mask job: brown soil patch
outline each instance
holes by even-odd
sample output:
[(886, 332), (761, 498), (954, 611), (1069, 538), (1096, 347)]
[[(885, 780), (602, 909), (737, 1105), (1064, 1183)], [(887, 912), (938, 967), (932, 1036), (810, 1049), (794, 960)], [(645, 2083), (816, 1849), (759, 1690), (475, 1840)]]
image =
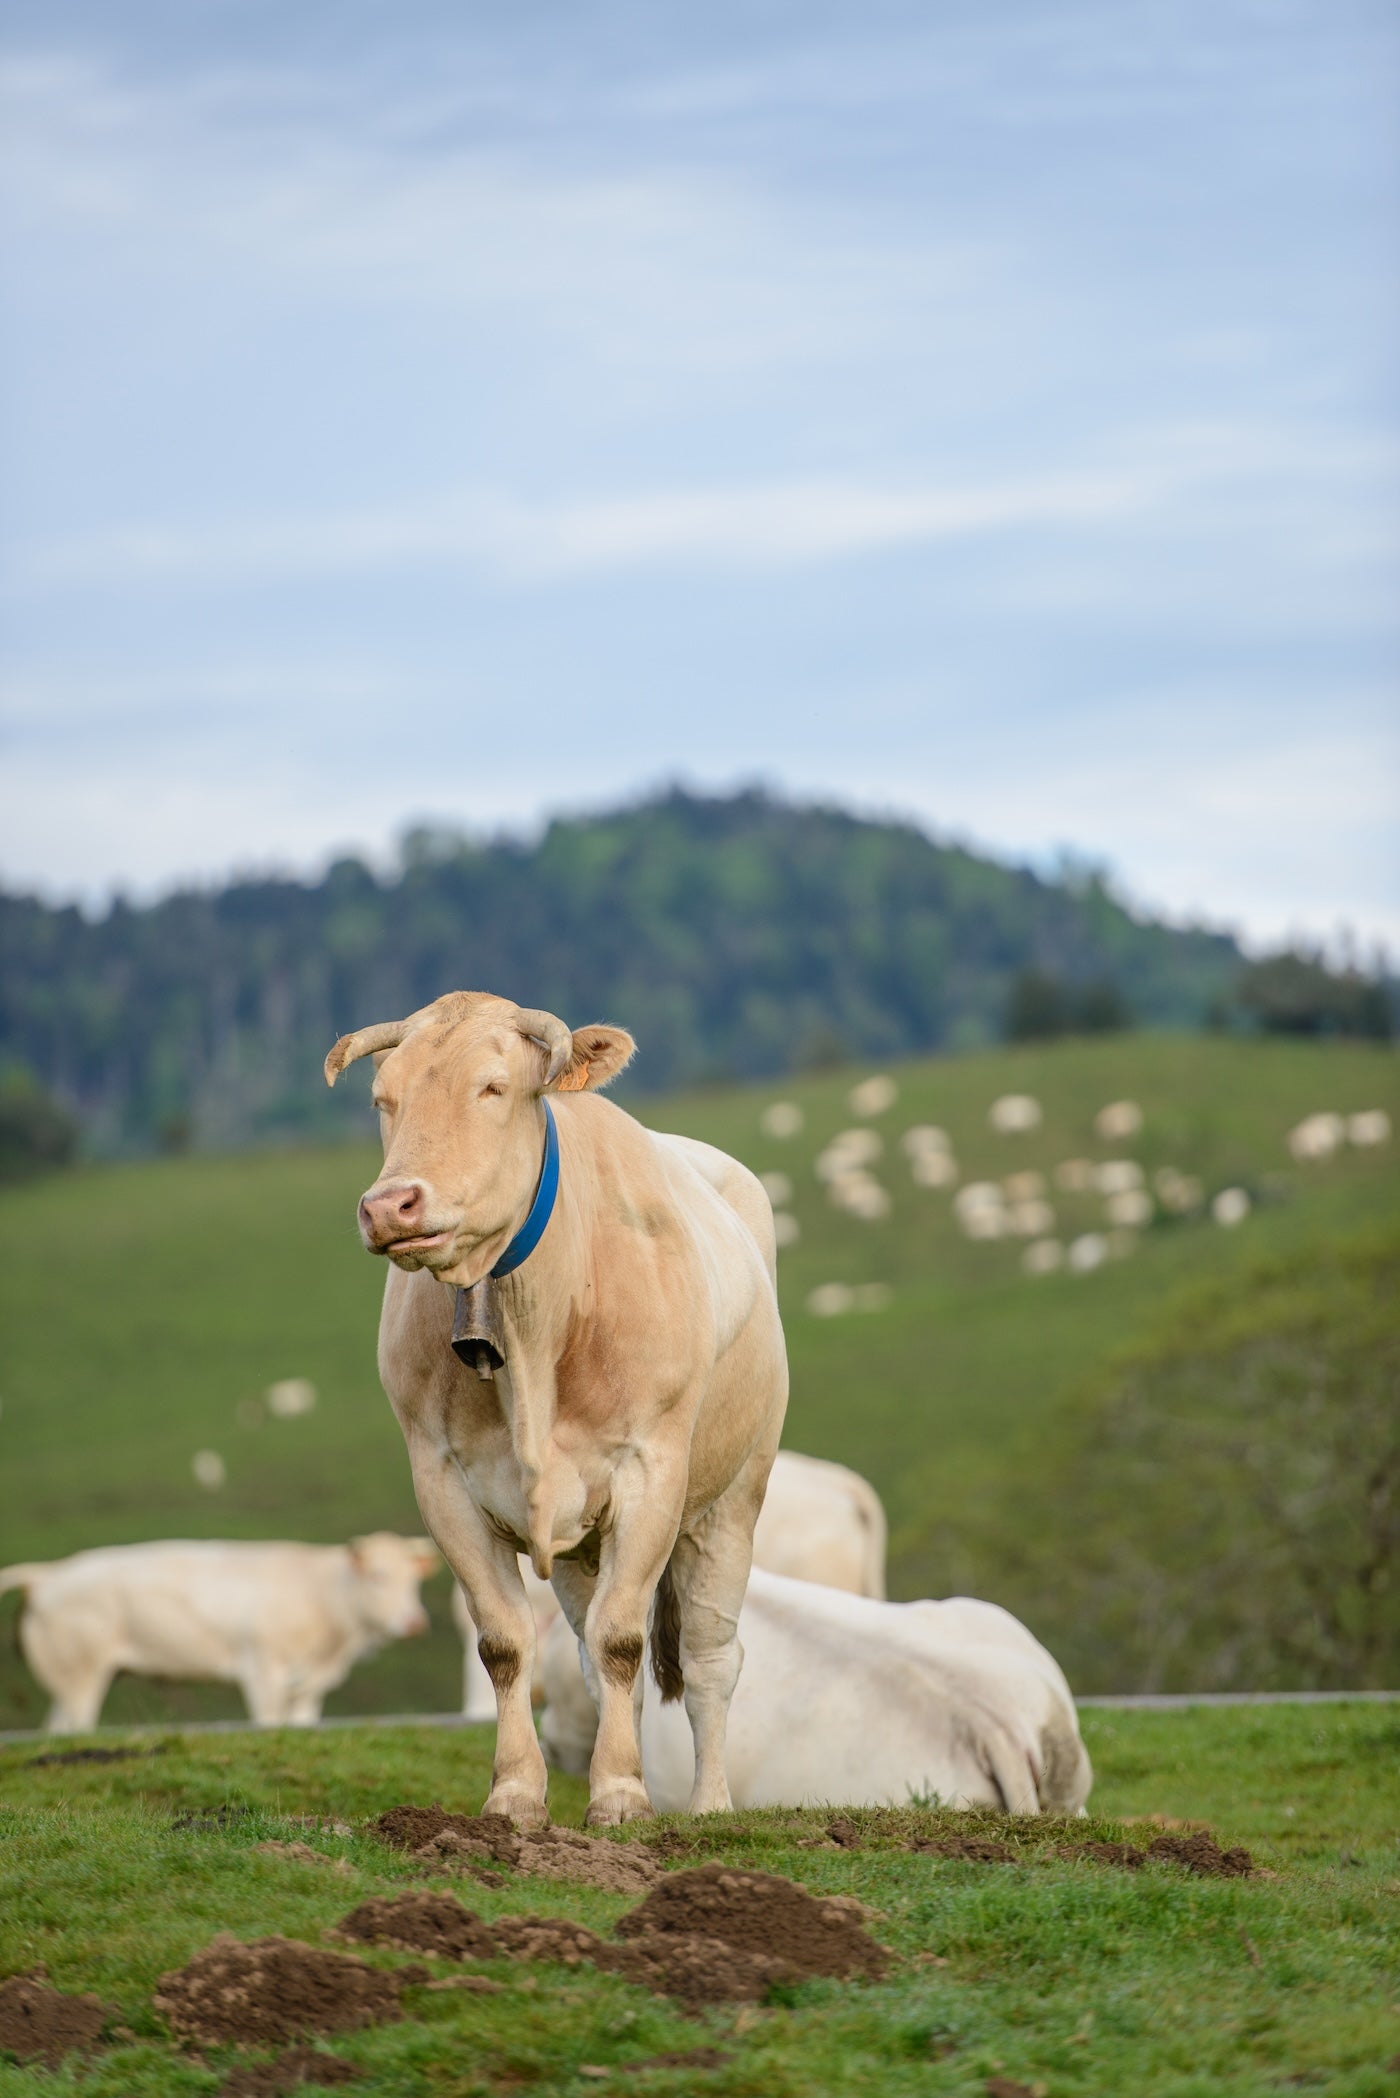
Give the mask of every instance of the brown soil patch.
[(358, 2081), (363, 2074), (356, 2066), (340, 2057), (321, 2052), (308, 2045), (298, 2045), (286, 2050), (269, 2062), (239, 2066), (232, 2071), (220, 2089), (219, 2098), (281, 2098), (301, 2084), (336, 2086)]
[[(639, 1843), (616, 1841), (557, 1826), (521, 1833), (505, 1816), (452, 1814), (439, 1806), (423, 1807), (404, 1805), (388, 1810), (373, 1823), (371, 1832), (384, 1841), (438, 1867), (489, 1862), (507, 1865), (518, 1871), (627, 1894), (643, 1893), (660, 1878), (660, 1865), (653, 1852)], [(501, 1883), (476, 1868), (473, 1875), (491, 1885)]]
[(915, 1842), (910, 1847), (917, 1854), (982, 1863), (1015, 1863), (1015, 1854), (1006, 1844), (994, 1839), (950, 1835)]
[(497, 1947), (489, 1927), (450, 1896), (414, 1892), (394, 1898), (377, 1897), (364, 1902), (341, 1921), (336, 1935), (355, 1942), (384, 1944), (446, 1958), (465, 1959), (489, 1959), (497, 1956)]
[(1224, 1851), (1209, 1832), (1201, 1831), (1187, 1836), (1162, 1835), (1154, 1838), (1146, 1855), (1182, 1864), (1197, 1875), (1219, 1877), (1246, 1877), (1254, 1871), (1252, 1855), (1240, 1846)]
[(472, 1816), (447, 1810), (439, 1804), (424, 1806), (404, 1804), (388, 1809), (369, 1824), (368, 1833), (390, 1847), (416, 1853), (447, 1832), (457, 1839), (457, 1854), (488, 1858), (498, 1862), (512, 1863), (521, 1838), (506, 1816), (490, 1815)]
[(52, 2067), (69, 2051), (94, 2047), (108, 2018), (116, 2015), (94, 1995), (68, 1995), (51, 1988), (42, 1977), (42, 1971), (26, 1976), (14, 1976), (0, 1984), (0, 2048), (26, 2061), (42, 2057)]
[(47, 1752), (29, 1760), (23, 1767), (29, 1769), (77, 1765), (101, 1765), (130, 1760), (141, 1760), (165, 1753), (164, 1743), (149, 1748), (121, 1747), (92, 1747)]
[(1111, 1841), (1087, 1841), (1081, 1844), (1065, 1844), (1056, 1847), (1056, 1855), (1070, 1862), (1086, 1858), (1103, 1865), (1132, 1870), (1139, 1869), (1146, 1861), (1147, 1853), (1136, 1846), (1125, 1842)]
[(887, 1969), (889, 1954), (865, 1931), (862, 1905), (846, 1897), (816, 1898), (792, 1882), (766, 1874), (707, 1866), (662, 1880), (617, 1926), (618, 1944), (567, 1918), (526, 1915), (499, 1919), (492, 1930), (445, 1897), (407, 1897), (404, 1901), (368, 1903), (341, 1927), (346, 1931), (370, 1910), (376, 1931), (388, 1920), (389, 1942), (411, 1943), (415, 1949), (439, 1950), (421, 1937), (403, 1937), (400, 1917), (411, 1902), (445, 1907), (481, 1934), (464, 1956), (483, 1956), (495, 1949), (519, 1960), (590, 1964), (694, 2008), (709, 2004), (760, 2001), (773, 1983), (794, 1983), (810, 1977), (876, 1978)]
[(1224, 1851), (1206, 1828), (1187, 1836), (1160, 1835), (1145, 1850), (1128, 1842), (1087, 1840), (1079, 1844), (1057, 1844), (1056, 1855), (1070, 1861), (1085, 1857), (1102, 1865), (1138, 1871), (1149, 1859), (1162, 1859), (1182, 1865), (1198, 1876), (1223, 1877), (1247, 1877), (1256, 1873), (1251, 1854), (1241, 1847)]
[(889, 1955), (864, 1929), (858, 1905), (843, 1898), (819, 1899), (791, 1881), (767, 1873), (708, 1865), (668, 1876), (616, 1926), (618, 1936), (629, 1939), (647, 1935), (708, 1937), (751, 1956), (778, 1957), (804, 1977), (878, 1978), (887, 1968)]
[(246, 1942), (221, 1933), (183, 1968), (161, 1976), (153, 2003), (177, 2034), (198, 2039), (262, 2044), (282, 2042), (310, 2033), (327, 2034), (400, 2018), (399, 1988), (425, 1977), (422, 1969), (385, 1973), (351, 1956), (325, 1951), (277, 1936)]

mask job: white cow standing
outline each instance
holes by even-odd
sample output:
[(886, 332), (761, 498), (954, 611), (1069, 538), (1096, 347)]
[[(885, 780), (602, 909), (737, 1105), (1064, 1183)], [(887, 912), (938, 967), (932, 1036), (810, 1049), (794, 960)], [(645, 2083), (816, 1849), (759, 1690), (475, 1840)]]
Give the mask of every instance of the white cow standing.
[[(745, 1659), (731, 1706), (725, 1766), (735, 1806), (905, 1804), (914, 1796), (961, 1808), (984, 1806), (1016, 1813), (1079, 1813), (1093, 1777), (1068, 1685), (1055, 1660), (1013, 1616), (995, 1605), (966, 1598), (895, 1605), (791, 1580), (754, 1569), (738, 1628)], [(559, 1623), (546, 1644), (542, 1743), (556, 1766), (575, 1770), (591, 1718), (567, 1625)], [(683, 1807), (691, 1779), (689, 1738), (647, 1683), (640, 1736), (646, 1785), (659, 1812)]]
[(306, 1726), (318, 1722), (323, 1699), (359, 1661), (391, 1639), (419, 1635), (429, 1628), (418, 1585), (442, 1563), (430, 1541), (377, 1532), (336, 1547), (291, 1542), (161, 1541), (83, 1551), (58, 1562), (18, 1564), (0, 1572), (0, 1592), (20, 1588), (26, 1593), (19, 1638), (30, 1668), (52, 1698), (49, 1731), (70, 1732), (95, 1727), (111, 1681), (119, 1671), (167, 1678), (237, 1683), (254, 1722)]
[[(861, 1476), (843, 1465), (781, 1449), (775, 1458), (754, 1533), (753, 1564), (767, 1571), (874, 1598), (884, 1598), (887, 1530), (884, 1508), (874, 1488)], [(454, 1586), (452, 1605), (455, 1623), (464, 1641), (464, 1716), (470, 1720), (495, 1721), (495, 1693), (477, 1651), (476, 1632), (460, 1588)], [(522, 1557), (519, 1567), (536, 1621), (537, 1646), (532, 1689), (536, 1704), (544, 1701), (543, 1653), (550, 1631), (562, 1614), (551, 1584), (538, 1579)]]

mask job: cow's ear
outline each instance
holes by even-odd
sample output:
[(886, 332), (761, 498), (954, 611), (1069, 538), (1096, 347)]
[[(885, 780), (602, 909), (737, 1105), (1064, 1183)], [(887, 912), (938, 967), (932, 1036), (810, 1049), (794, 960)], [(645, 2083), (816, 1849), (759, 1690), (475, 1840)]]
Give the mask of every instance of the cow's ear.
[(367, 1539), (360, 1537), (350, 1539), (346, 1547), (352, 1569), (357, 1573), (365, 1571)]
[(428, 1578), (439, 1570), (444, 1563), (438, 1550), (432, 1540), (426, 1537), (408, 1540), (421, 1578)]
[(604, 1023), (573, 1030), (573, 1058), (552, 1089), (561, 1092), (574, 1092), (605, 1087), (624, 1069), (635, 1053), (636, 1045), (630, 1034), (621, 1028)]

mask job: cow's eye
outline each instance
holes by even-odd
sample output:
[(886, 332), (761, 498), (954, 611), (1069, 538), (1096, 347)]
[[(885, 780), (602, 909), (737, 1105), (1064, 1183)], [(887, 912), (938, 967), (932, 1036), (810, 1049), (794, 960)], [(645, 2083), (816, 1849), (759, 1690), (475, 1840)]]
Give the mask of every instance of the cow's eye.
[(505, 1086), (495, 1082), (489, 1082), (483, 1088), (481, 1097), (503, 1097), (505, 1090)]

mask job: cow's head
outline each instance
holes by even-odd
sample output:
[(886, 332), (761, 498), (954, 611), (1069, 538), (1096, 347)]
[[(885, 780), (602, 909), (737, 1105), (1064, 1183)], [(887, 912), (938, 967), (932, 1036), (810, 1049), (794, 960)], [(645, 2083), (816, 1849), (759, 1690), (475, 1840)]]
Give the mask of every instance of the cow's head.
[(556, 1017), (485, 993), (450, 993), (401, 1021), (367, 1027), (339, 1039), (324, 1063), (328, 1085), (351, 1060), (375, 1057), (374, 1103), (379, 1113), (385, 1153), (383, 1171), (359, 1204), (359, 1226), (365, 1246), (409, 1272), (423, 1267), (445, 1282), (468, 1286), (487, 1274), (527, 1215), (539, 1179), (543, 1145), (542, 1095), (604, 1086), (628, 1063), (636, 1045), (623, 1029), (599, 1024), (572, 1032)]
[(391, 1532), (377, 1532), (352, 1540), (347, 1549), (354, 1585), (357, 1610), (363, 1626), (379, 1639), (421, 1636), (429, 1630), (429, 1620), (419, 1595), (420, 1582), (440, 1569), (443, 1561), (428, 1538), (405, 1538)]

